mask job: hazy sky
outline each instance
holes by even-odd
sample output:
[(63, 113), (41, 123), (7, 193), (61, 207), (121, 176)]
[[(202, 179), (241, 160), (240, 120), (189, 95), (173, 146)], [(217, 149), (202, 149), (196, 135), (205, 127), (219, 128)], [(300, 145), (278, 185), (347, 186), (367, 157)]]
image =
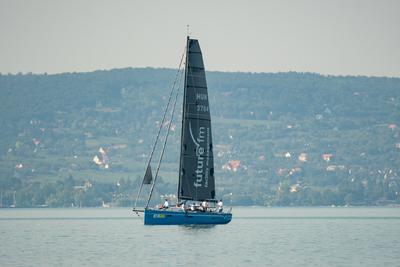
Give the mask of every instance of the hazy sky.
[(0, 0), (0, 73), (16, 72), (53, 73), (129, 67), (177, 67), (186, 42), (186, 25), (189, 24), (193, 37), (199, 38), (207, 70), (224, 71), (267, 72), (289, 71), (312, 72), (327, 74), (390, 76), (400, 77), (400, 1), (372, 1), (368, 0), (318, 1), (297, 0), (289, 1), (219, 1), (215, 0), (181, 1), (154, 0), (134, 1), (74, 1), (68, 0), (30, 1)]

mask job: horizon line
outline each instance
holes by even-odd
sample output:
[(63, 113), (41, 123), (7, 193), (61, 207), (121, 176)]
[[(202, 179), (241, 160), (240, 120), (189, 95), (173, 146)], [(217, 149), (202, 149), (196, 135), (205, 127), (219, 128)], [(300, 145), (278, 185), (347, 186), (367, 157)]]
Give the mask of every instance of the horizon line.
[[(0, 76), (7, 76), (30, 75), (52, 75), (75, 74), (81, 74), (99, 72), (99, 71), (106, 72), (117, 70), (132, 69), (138, 69), (171, 70), (177, 70), (177, 68), (169, 67), (165, 67), (157, 66), (159, 67), (151, 66), (128, 66), (124, 67), (119, 67), (103, 69), (99, 68), (100, 69), (73, 71), (51, 72), (40, 72), (26, 71), (10, 72), (4, 73), (0, 71)], [(400, 79), (400, 76), (384, 76), (378, 75), (356, 74), (338, 74), (324, 73), (309, 71), (298, 71), (294, 70), (278, 71), (248, 71), (238, 70), (234, 71), (226, 70), (214, 70), (210, 69), (205, 72), (233, 73), (246, 74), (279, 74), (286, 73), (309, 74), (313, 74), (326, 77), (350, 77), (379, 78)]]

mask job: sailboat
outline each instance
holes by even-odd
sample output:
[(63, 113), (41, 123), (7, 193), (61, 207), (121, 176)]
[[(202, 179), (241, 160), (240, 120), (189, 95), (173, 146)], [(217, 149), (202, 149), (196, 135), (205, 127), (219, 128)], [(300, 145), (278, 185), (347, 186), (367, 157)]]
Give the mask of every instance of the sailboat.
[[(177, 207), (151, 208), (149, 204), (153, 191), (170, 128), (168, 130), (154, 179), (150, 164), (160, 133), (160, 128), (137, 196), (133, 210), (137, 213), (144, 212), (144, 225), (185, 225), (208, 224), (228, 224), (232, 218), (231, 210), (224, 211), (221, 206), (217, 207), (218, 198), (216, 198), (213, 154), (213, 147), (208, 92), (202, 54), (198, 39), (192, 39), (188, 36), (184, 55), (186, 59), (185, 61), (183, 95), (183, 106), (181, 136), (178, 189), (177, 196), (178, 200)], [(142, 209), (137, 208), (137, 203), (144, 184), (152, 184), (146, 206)], [(163, 124), (172, 95), (172, 90), (164, 113)], [(178, 95), (177, 92), (171, 117), (173, 116)], [(206, 203), (208, 207), (203, 207), (198, 203)]]

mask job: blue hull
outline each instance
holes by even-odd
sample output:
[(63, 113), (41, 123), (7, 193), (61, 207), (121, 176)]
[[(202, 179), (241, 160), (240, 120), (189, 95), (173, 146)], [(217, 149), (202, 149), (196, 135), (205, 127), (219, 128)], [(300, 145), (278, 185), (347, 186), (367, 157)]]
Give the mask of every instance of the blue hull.
[(226, 224), (230, 222), (232, 218), (232, 213), (202, 212), (190, 212), (162, 210), (144, 209), (144, 225), (179, 225), (214, 224)]

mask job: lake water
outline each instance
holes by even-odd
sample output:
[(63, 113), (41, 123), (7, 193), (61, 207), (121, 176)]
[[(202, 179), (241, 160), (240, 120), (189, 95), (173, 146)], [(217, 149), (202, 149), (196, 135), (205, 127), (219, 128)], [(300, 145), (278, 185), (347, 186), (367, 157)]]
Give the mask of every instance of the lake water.
[(143, 220), (127, 209), (0, 209), (0, 266), (183, 266), (400, 266), (400, 208), (264, 208), (238, 207), (233, 209), (233, 219), (230, 224), (210, 227), (160, 226), (143, 226)]

